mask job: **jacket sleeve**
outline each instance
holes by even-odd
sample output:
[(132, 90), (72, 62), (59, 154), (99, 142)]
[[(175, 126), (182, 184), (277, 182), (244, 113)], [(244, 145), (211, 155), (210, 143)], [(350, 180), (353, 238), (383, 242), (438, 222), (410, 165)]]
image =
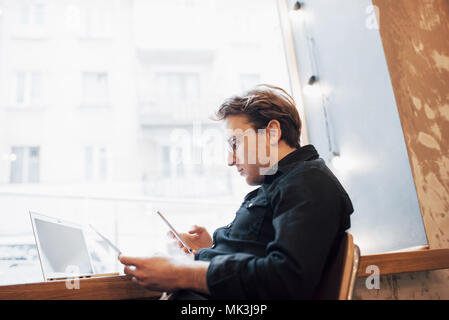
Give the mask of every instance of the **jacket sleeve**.
[(241, 253), (217, 256), (211, 260), (207, 273), (207, 282), (212, 298), (219, 299), (306, 299), (311, 298), (318, 285), (328, 256), (340, 229), (340, 217), (342, 213), (342, 205), (339, 191), (333, 182), (324, 174), (317, 170), (310, 170), (302, 173), (293, 183), (289, 183), (275, 192), (271, 201), (273, 212), (273, 225), (275, 232), (274, 240), (267, 245), (266, 256), (262, 257)]

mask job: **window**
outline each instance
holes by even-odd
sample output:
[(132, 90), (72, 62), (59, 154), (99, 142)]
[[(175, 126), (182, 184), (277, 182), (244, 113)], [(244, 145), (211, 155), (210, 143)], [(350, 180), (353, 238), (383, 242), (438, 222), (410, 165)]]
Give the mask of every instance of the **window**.
[(170, 150), (170, 146), (162, 146), (162, 164), (163, 166), (162, 175), (166, 177), (169, 177), (171, 173), (171, 165)]
[(28, 39), (41, 39), (44, 35), (44, 30), (46, 21), (45, 8), (44, 4), (39, 1), (29, 0), (21, 0), (14, 3), (17, 4), (17, 7), (11, 7), (15, 9), (16, 17), (16, 22), (14, 28), (14, 32), (11, 36)]
[(11, 148), (11, 153), (10, 157), (11, 161), (10, 170), (10, 183), (38, 183), (40, 176), (40, 151), (39, 147), (19, 147), (15, 146)]
[(111, 12), (110, 4), (108, 0), (104, 1), (93, 0), (84, 2), (77, 1), (73, 2), (66, 6), (64, 14), (65, 14), (65, 23), (67, 28), (72, 34), (77, 36), (82, 40), (90, 40), (94, 41), (107, 39), (112, 37)]
[(202, 163), (203, 155), (203, 147), (194, 146), (193, 149), (192, 159), (193, 161), (193, 166), (194, 174), (199, 175), (203, 175), (205, 172), (205, 165), (206, 164)]
[[(314, 12), (314, 20), (322, 23), (315, 23), (297, 12), (292, 12), (291, 18), (296, 60), (299, 70), (307, 70), (299, 73), (299, 81), (303, 86), (303, 100), (310, 143), (314, 144), (318, 152), (339, 179), (352, 199), (355, 213), (351, 216), (351, 232), (364, 255), (373, 254), (426, 245), (427, 241), (411, 169), (408, 154), (383, 48), (379, 33), (365, 27), (359, 28), (355, 27), (354, 20), (342, 18), (342, 14), (337, 15), (331, 14), (338, 10), (348, 16), (357, 17), (360, 9), (347, 3), (342, 7), (340, 2), (330, 2), (311, 1), (307, 3), (309, 12)], [(356, 41), (347, 41), (343, 39), (367, 39), (362, 47)], [(311, 81), (311, 75), (317, 75), (318, 83)], [(378, 129), (378, 123), (382, 123), (382, 130)], [(327, 32), (331, 27), (333, 32)], [(370, 38), (374, 33), (376, 38)]]
[(200, 111), (199, 100), (200, 102), (199, 81), (199, 75), (195, 73), (170, 73), (157, 73), (155, 79), (156, 88), (155, 92), (156, 100), (154, 108), (151, 112), (157, 115), (163, 115), (177, 119), (190, 119), (199, 115)]
[(15, 78), (16, 88), (14, 98), (14, 105), (21, 107), (39, 107), (42, 103), (43, 90), (42, 79), (42, 73), (35, 71), (19, 71), (15, 73)]
[(174, 164), (176, 168), (175, 173), (176, 171), (176, 177), (180, 177), (184, 176), (185, 172), (185, 162), (183, 158), (184, 157), (183, 150), (182, 148), (177, 147), (172, 149), (173, 154), (173, 158)]
[(107, 157), (106, 148), (104, 147), (100, 147), (98, 151), (98, 163), (99, 167), (98, 171), (99, 175), (99, 179), (104, 181), (107, 177)]
[(183, 149), (179, 147), (167, 146), (161, 146), (161, 150), (163, 162), (163, 166), (162, 173), (163, 171), (163, 176), (171, 178), (178, 178), (183, 176), (186, 172), (186, 165), (184, 160), (183, 162)]
[(81, 13), (81, 25), (80, 36), (86, 38), (93, 38), (91, 39), (100, 38), (107, 38), (111, 36), (111, 25), (109, 9), (107, 5), (104, 7), (84, 7)]
[[(31, 207), (37, 212), (77, 223), (91, 223), (129, 254), (139, 255), (168, 250), (164, 245), (166, 228), (150, 214), (158, 207), (181, 232), (194, 223), (206, 226), (211, 231), (230, 222), (244, 195), (251, 189), (237, 173), (226, 165), (225, 150), (221, 138), (221, 123), (209, 119), (224, 99), (257, 81), (276, 84), (290, 91), (276, 1), (270, 0), (224, 2), (216, 0), (126, 0), (114, 1), (104, 0), (36, 1), (10, 0), (16, 19), (2, 18), (1, 46), (3, 54), (0, 60), (0, 79), (11, 79), (0, 82), (0, 92), (11, 92), (7, 99), (10, 105), (28, 107), (46, 105), (42, 112), (4, 112), (0, 117), (0, 200), (4, 209), (0, 215), (0, 283), (12, 283), (41, 280), (39, 263), (35, 253), (12, 255), (10, 251), (20, 245), (25, 251), (35, 243), (29, 223), (28, 211)], [(89, 233), (88, 243), (95, 248), (95, 260), (101, 265), (98, 270), (117, 271), (116, 258)], [(44, 30), (51, 36), (51, 41), (17, 41), (13, 38), (19, 30)], [(248, 28), (244, 19), (234, 20), (236, 14), (252, 18), (252, 26), (264, 35), (263, 39), (241, 37), (241, 30)], [(258, 78), (240, 77), (242, 73), (249, 75), (260, 74)], [(176, 131), (181, 132), (175, 140), (171, 139)], [(220, 208), (212, 207), (210, 203), (220, 203)]]
[(86, 146), (85, 149), (85, 179), (88, 181), (105, 181), (107, 178), (107, 151), (106, 147)]
[(88, 106), (99, 106), (103, 107), (108, 105), (108, 74), (104, 72), (84, 72), (82, 76), (83, 96), (83, 105)]
[(91, 146), (89, 146), (85, 148), (85, 176), (86, 180), (92, 180), (93, 178), (93, 161), (94, 163), (93, 156), (93, 147)]
[(26, 26), (42, 26), (44, 23), (44, 5), (33, 1), (25, 1), (20, 7), (20, 18), (19, 20), (21, 25)]

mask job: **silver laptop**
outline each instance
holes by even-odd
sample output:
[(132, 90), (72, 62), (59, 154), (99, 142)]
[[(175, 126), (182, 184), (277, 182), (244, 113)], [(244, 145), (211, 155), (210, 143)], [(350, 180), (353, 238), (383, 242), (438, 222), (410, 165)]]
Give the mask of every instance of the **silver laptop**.
[(44, 279), (46, 281), (61, 279), (69, 277), (77, 277), (88, 276), (94, 274), (94, 270), (84, 235), (83, 228), (79, 225), (71, 223), (30, 211), (30, 216)]

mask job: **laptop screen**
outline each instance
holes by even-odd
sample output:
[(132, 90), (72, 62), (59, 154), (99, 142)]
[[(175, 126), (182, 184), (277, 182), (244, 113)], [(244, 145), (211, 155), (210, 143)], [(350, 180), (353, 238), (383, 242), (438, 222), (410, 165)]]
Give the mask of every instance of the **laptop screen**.
[(34, 220), (39, 243), (42, 262), (45, 273), (47, 277), (62, 275), (70, 273), (79, 274), (93, 274), (93, 271), (87, 247), (84, 239), (84, 235), (82, 229), (40, 219), (35, 217)]

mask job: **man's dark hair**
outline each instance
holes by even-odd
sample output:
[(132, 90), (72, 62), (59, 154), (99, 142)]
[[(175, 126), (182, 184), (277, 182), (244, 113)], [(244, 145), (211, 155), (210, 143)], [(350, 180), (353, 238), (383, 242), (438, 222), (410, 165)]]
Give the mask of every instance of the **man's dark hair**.
[(254, 129), (261, 129), (266, 127), (271, 120), (275, 120), (279, 121), (282, 132), (281, 137), (290, 147), (299, 148), (300, 146), (301, 120), (294, 101), (292, 97), (284, 90), (275, 86), (263, 84), (257, 86), (253, 89), (240, 96), (233, 96), (225, 101), (219, 108), (216, 114), (217, 120), (223, 120), (232, 115), (245, 115), (250, 123), (252, 123)]

